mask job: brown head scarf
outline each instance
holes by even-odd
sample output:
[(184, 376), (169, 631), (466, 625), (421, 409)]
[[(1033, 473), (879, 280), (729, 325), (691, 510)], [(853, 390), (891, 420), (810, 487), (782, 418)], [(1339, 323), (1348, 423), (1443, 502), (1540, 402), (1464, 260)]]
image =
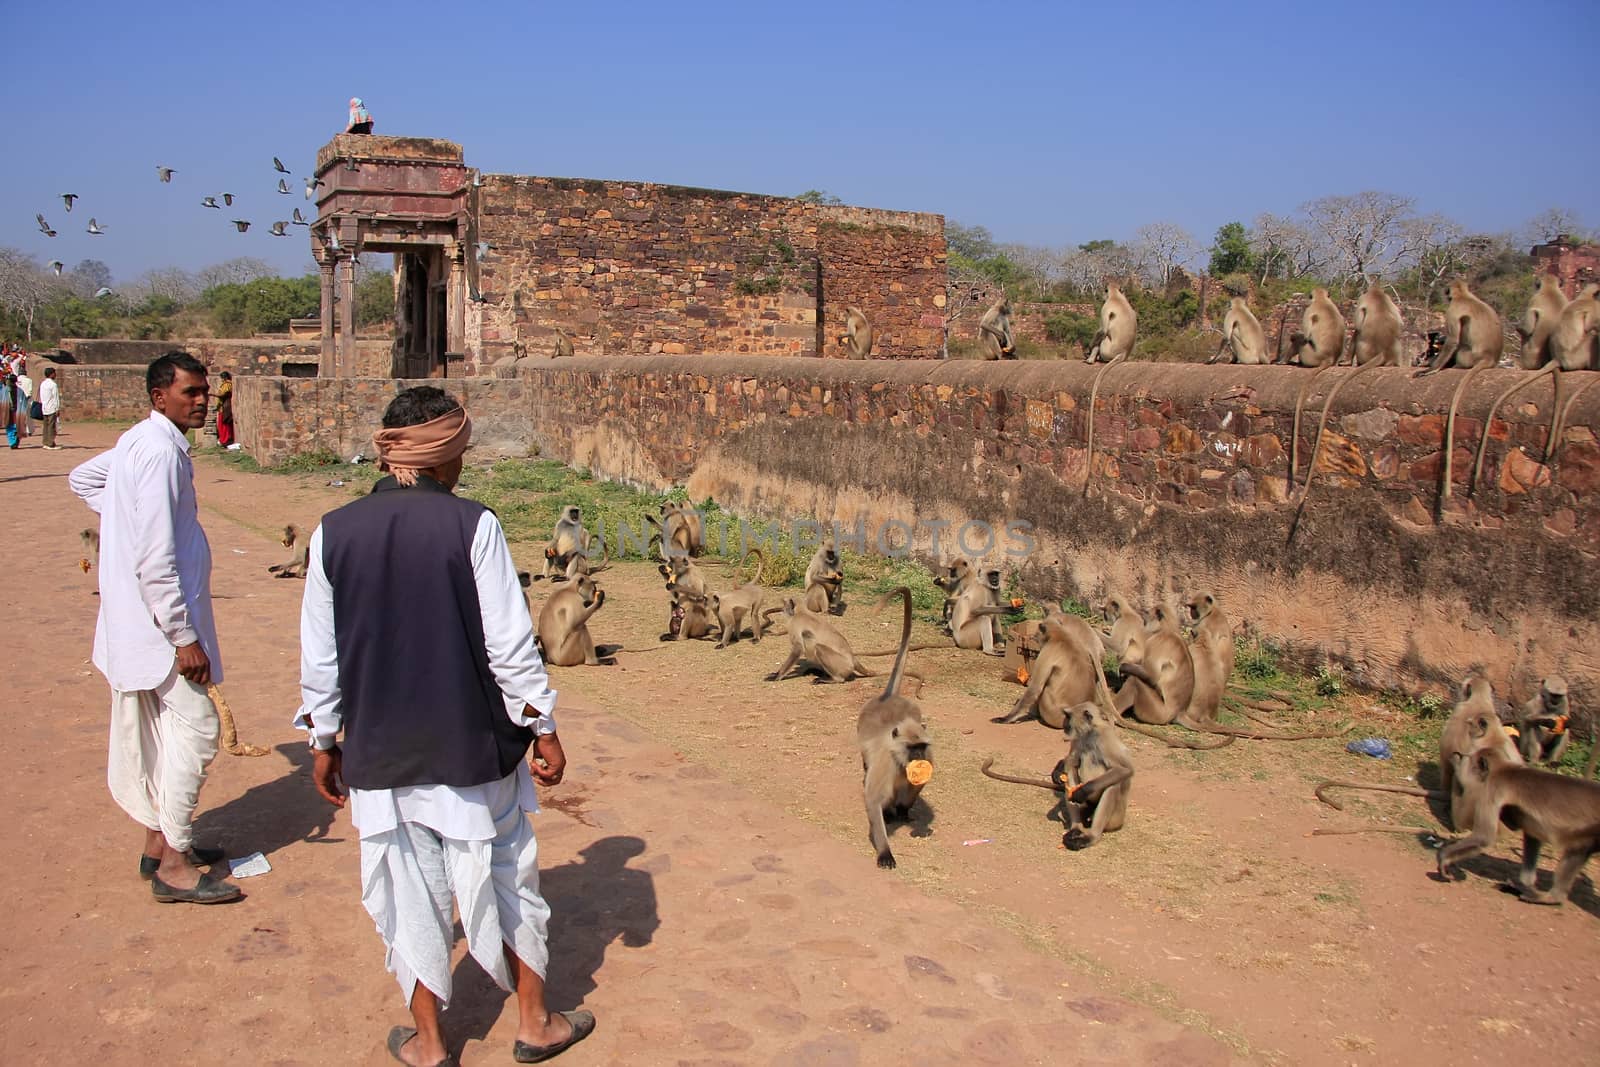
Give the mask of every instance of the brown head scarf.
[(414, 486), (419, 472), (449, 462), (464, 453), (470, 441), (471, 423), (464, 409), (458, 408), (427, 422), (410, 426), (380, 429), (373, 437), (379, 453), (380, 469), (390, 472), (401, 486)]

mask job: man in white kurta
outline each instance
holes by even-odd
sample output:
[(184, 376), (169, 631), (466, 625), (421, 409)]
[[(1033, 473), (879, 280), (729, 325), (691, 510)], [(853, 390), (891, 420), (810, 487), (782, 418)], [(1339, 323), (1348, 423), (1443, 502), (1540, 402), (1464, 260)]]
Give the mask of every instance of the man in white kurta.
[(72, 490), (100, 515), (100, 602), (92, 660), (113, 689), (107, 780), (114, 800), (147, 831), (139, 872), (151, 881), (152, 895), (161, 902), (217, 903), (238, 898), (240, 889), (196, 867), (222, 861), (222, 851), (194, 847), (192, 821), (207, 769), (218, 752), (219, 722), (206, 687), (223, 679), (210, 594), (211, 550), (198, 518), (187, 430), (203, 427), (209, 399), (205, 367), (187, 353), (173, 352), (153, 360), (145, 375), (153, 409), (148, 418), (122, 435), (114, 448), (75, 468), (68, 477)]
[[(294, 723), (308, 732), (315, 755), (313, 778), (321, 795), (348, 810), (360, 837), (363, 902), (386, 946), (386, 966), (396, 977), (416, 1025), (392, 1029), (388, 1044), (392, 1057), (421, 1067), (455, 1063), (445, 1046), (437, 1011), (451, 996), (452, 903), (458, 909), (470, 952), (502, 989), (517, 991), (520, 1018), (513, 1058), (524, 1063), (549, 1059), (593, 1031), (593, 1015), (584, 1011), (548, 1013), (544, 1000), (549, 908), (539, 893), (536, 842), (527, 815), (539, 809), (526, 754), (530, 742), (541, 763), (532, 770), (546, 785), (559, 782), (566, 764), (553, 717), (557, 694), (551, 689), (503, 530), (491, 511), (453, 496), (471, 426), (457, 403), (439, 389), (421, 386), (399, 394), (387, 409), (377, 441), (385, 477), (370, 496), (329, 514), (311, 536), (301, 622), (303, 703)], [(488, 775), (491, 780), (442, 782), (430, 776), (466, 779)], [(344, 728), (345, 751), (335, 742)]]

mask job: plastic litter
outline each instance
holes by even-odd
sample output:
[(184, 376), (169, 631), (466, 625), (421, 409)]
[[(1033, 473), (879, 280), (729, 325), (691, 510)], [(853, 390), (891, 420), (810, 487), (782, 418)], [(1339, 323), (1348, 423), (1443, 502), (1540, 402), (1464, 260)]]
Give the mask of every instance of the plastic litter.
[(327, 482), (327, 485), (331, 487), (343, 487), (346, 483), (341, 479), (334, 479)]
[(260, 851), (250, 854), (249, 856), (229, 859), (230, 871), (230, 877), (241, 878), (263, 875), (271, 871), (271, 865)]
[(992, 843), (992, 839), (986, 838), (981, 839), (971, 839), (962, 841), (963, 846), (971, 846)]
[(1387, 760), (1391, 758), (1392, 754), (1389, 742), (1385, 739), (1379, 738), (1364, 738), (1350, 741), (1346, 746), (1346, 750), (1352, 753), (1365, 755), (1382, 760)]

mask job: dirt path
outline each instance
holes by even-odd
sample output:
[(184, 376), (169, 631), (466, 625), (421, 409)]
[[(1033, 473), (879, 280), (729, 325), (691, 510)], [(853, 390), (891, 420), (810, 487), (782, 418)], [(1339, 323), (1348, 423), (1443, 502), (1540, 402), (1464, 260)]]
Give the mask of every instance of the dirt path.
[[(1065, 862), (1048, 848), (960, 848), (962, 818), (951, 818), (937, 788), (962, 784), (955, 761), (935, 781), (936, 832), (922, 841), (897, 834), (902, 875), (879, 873), (862, 843), (848, 755), (852, 690), (785, 698), (808, 714), (774, 730), (742, 681), (729, 708), (671, 697), (677, 658), (656, 652), (651, 667), (559, 672), (562, 733), (574, 767), (538, 817), (544, 887), (554, 909), (550, 984), (558, 1006), (592, 1006), (601, 1028), (561, 1063), (850, 1065), (906, 1058), (919, 1063), (1225, 1063), (1233, 1051), (1203, 1031), (1111, 991), (1107, 979), (1069, 960), (1029, 922), (962, 903), (969, 890), (950, 876), (1003, 878), (994, 861), (1058, 870)], [(13, 860), (14, 897), (0, 984), (0, 1062), (387, 1064), (382, 1037), (404, 1014), (358, 894), (357, 849), (348, 822), (313, 795), (303, 741), (288, 726), (297, 697), (299, 582), (269, 579), (264, 568), (282, 554), (270, 532), (287, 519), (309, 520), (348, 494), (201, 462), (198, 493), (216, 561), (214, 584), (229, 696), (244, 740), (274, 746), (263, 759), (219, 756), (202, 796), (201, 841), (268, 853), (273, 872), (244, 882), (247, 900), (218, 908), (155, 905), (135, 873), (139, 836), (104, 788), (106, 684), (87, 661), (96, 607), (92, 577), (79, 572), (76, 532), (90, 520), (61, 475), (115, 439), (111, 427), (67, 426), (59, 454), (30, 447), (0, 455), (10, 545), (33, 547), (11, 572), (11, 710), (21, 721), (0, 759), (0, 804), (9, 815), (1, 843)], [(466, 1063), (506, 1062), (516, 1014), (472, 962), (463, 963), (446, 1025)], [(1080, 923), (1150, 941), (1086, 915), (1079, 898), (1050, 889), (1067, 938)], [(614, 586), (635, 602), (641, 642), (647, 629), (644, 567)], [(756, 658), (742, 650), (724, 654), (747, 671)]]

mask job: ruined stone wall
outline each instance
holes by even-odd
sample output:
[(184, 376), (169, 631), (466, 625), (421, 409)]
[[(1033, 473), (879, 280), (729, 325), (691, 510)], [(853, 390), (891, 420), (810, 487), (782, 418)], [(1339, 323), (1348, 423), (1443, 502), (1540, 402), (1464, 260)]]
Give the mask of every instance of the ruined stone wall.
[(1569, 241), (1558, 240), (1550, 243), (1536, 246), (1530, 251), (1536, 262), (1536, 271), (1554, 273), (1561, 280), (1563, 290), (1570, 300), (1584, 285), (1600, 280), (1600, 244), (1574, 244)]
[(445, 389), (466, 407), (473, 421), (473, 440), (468, 461), (530, 455), (528, 386), (525, 380), (492, 378), (408, 380), (367, 378), (311, 379), (257, 377), (235, 381), (234, 402), (235, 428), (241, 446), (263, 465), (275, 466), (296, 455), (327, 451), (347, 460), (359, 453), (371, 458), (376, 454), (371, 437), (380, 427), (381, 413), (397, 392), (415, 385), (429, 385)]
[(478, 191), (476, 239), (489, 247), (473, 270), (481, 299), (467, 308), (468, 349), (480, 348), (486, 365), (524, 346), (535, 355), (549, 352), (558, 325), (569, 334), (579, 354), (628, 354), (701, 352), (804, 355), (834, 354), (846, 303), (858, 303), (872, 320), (881, 338), (874, 354), (881, 357), (936, 356), (940, 329), (929, 318), (944, 298), (945, 251), (941, 216), (821, 206), (791, 199), (642, 183), (490, 175)]
[[(187, 351), (204, 363), (213, 374), (226, 370), (235, 375), (278, 375), (286, 373), (286, 368), (297, 367), (307, 376), (314, 376), (320, 359), (320, 339), (259, 338), (239, 339), (198, 338), (162, 340), (96, 339), (63, 338), (58, 349), (73, 363), (80, 365), (147, 365), (152, 360), (170, 351)], [(390, 371), (392, 341), (374, 337), (358, 341), (360, 373), (364, 376), (387, 376)]]
[(148, 415), (151, 403), (145, 389), (146, 364), (123, 366), (53, 364), (45, 360), (29, 359), (29, 373), (36, 383), (42, 380), (45, 366), (55, 366), (61, 394), (63, 424), (74, 421), (125, 420), (130, 424)]
[[(1413, 381), (1405, 369), (1375, 371), (1340, 397), (1314, 493), (1290, 547), (1291, 500), (1287, 457), (1295, 396), (1307, 372), (1295, 369), (1132, 365), (1109, 372), (1100, 396), (1095, 474), (1085, 497), (1084, 411), (1093, 370), (1076, 363), (874, 365), (653, 357), (645, 360), (590, 359), (529, 367), (532, 428), (545, 454), (651, 489), (679, 483), (735, 512), (834, 521), (875, 531), (891, 518), (917, 527), (924, 552), (931, 520), (1032, 523), (1037, 547), (1019, 566), (1025, 585), (1037, 595), (1093, 599), (1115, 587), (1147, 604), (1179, 587), (1212, 587), (1232, 612), (1310, 661), (1333, 662), (1369, 685), (1450, 687), (1472, 666), (1519, 685), (1557, 667), (1600, 696), (1600, 449), (1592, 429), (1600, 420), (1600, 394), (1581, 399), (1556, 470), (1539, 464), (1551, 393), (1537, 388), (1494, 426), (1485, 486), (1467, 501), (1463, 485), (1487, 405), (1517, 372), (1483, 372), (1463, 399), (1455, 446), (1456, 504), (1434, 524), (1444, 416), (1456, 375)], [(1314, 421), (1302, 438), (1302, 476)]]
[[(1364, 684), (1447, 690), (1471, 667), (1521, 688), (1558, 668), (1587, 696), (1600, 688), (1600, 389), (1580, 398), (1555, 469), (1539, 463), (1551, 395), (1548, 385), (1530, 389), (1494, 424), (1484, 485), (1469, 499), (1464, 484), (1488, 405), (1516, 371), (1482, 371), (1462, 399), (1454, 452), (1456, 495), (1442, 522), (1434, 522), (1445, 410), (1459, 377), (1451, 372), (1417, 382), (1403, 369), (1373, 371), (1340, 395), (1313, 493), (1290, 544), (1295, 509), (1287, 471), (1293, 407), (1305, 370), (1134, 364), (1108, 371), (1099, 397), (1093, 479), (1085, 495), (1085, 408), (1094, 370), (1074, 362), (847, 362), (738, 357), (643, 356), (525, 363), (518, 379), (433, 383), (463, 390), (477, 426), (498, 426), (496, 448), (530, 450), (651, 490), (680, 484), (738, 514), (861, 525), (869, 546), (892, 519), (915, 529), (918, 552), (931, 554), (933, 522), (1030, 523), (1034, 545), (1025, 558), (990, 557), (1016, 568), (1032, 595), (1095, 600), (1113, 587), (1147, 605), (1177, 590), (1208, 586), (1231, 612), (1305, 661), (1335, 663)], [(267, 463), (314, 446), (347, 453), (363, 445), (396, 383), (252, 379), (235, 390), (242, 441)], [(1310, 419), (1301, 438), (1301, 481), (1316, 423)], [(939, 545), (946, 555), (962, 550), (948, 531)], [(1326, 383), (1311, 393), (1310, 411), (1318, 413)]]

